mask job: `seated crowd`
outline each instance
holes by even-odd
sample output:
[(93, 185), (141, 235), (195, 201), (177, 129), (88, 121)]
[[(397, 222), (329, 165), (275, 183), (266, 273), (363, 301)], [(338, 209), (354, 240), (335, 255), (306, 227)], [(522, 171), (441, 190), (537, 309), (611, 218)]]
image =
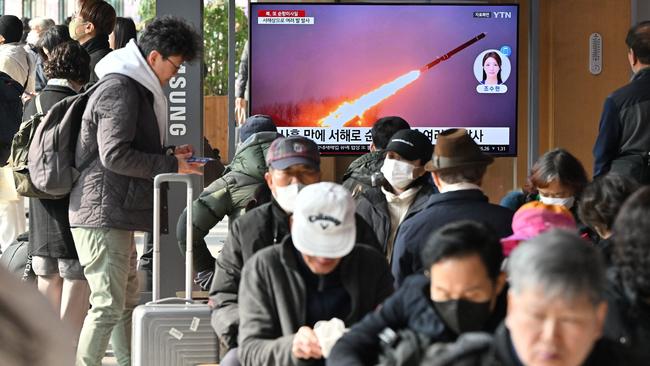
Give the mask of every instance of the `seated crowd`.
[[(231, 224), (222, 253), (216, 258), (210, 291), (214, 328), (220, 341), (221, 365), (298, 365), (306, 363), (335, 365), (642, 365), (650, 356), (647, 348), (650, 312), (650, 271), (647, 265), (650, 245), (643, 229), (650, 221), (645, 214), (650, 207), (650, 188), (641, 188), (632, 180), (611, 173), (588, 183), (576, 201), (580, 215), (575, 217), (569, 207), (532, 200), (515, 211), (489, 204), (479, 185), (491, 158), (483, 155), (464, 129), (441, 133), (435, 150), (428, 147), (431, 157), (413, 156), (424, 136), (415, 130), (397, 130), (387, 145), (377, 185), (353, 193), (336, 183), (320, 182), (320, 157), (315, 143), (303, 137), (283, 137), (272, 131), (253, 132), (240, 147), (241, 151), (268, 140), (265, 161), (269, 170), (257, 176), (260, 187), (249, 191), (249, 200), (259, 198), (255, 193), (263, 186), (270, 191), (269, 202), (243, 206)], [(405, 274), (395, 263), (398, 246), (390, 246), (391, 229), (417, 260)], [(454, 151), (460, 166), (444, 166), (446, 151)], [(401, 194), (413, 192), (403, 208), (391, 211), (402, 203)], [(194, 206), (196, 223), (202, 221), (200, 204)], [(395, 183), (401, 169), (405, 183)], [(581, 236), (581, 230), (596, 233)], [(381, 222), (383, 231), (373, 228)]]
[[(213, 324), (222, 349), (221, 365), (299, 365), (305, 363), (336, 365), (641, 365), (647, 354), (650, 309), (642, 264), (647, 256), (640, 237), (642, 222), (626, 221), (627, 232), (616, 235), (620, 220), (643, 220), (640, 209), (650, 202), (650, 196), (626, 199), (643, 193), (632, 180), (611, 173), (589, 183), (581, 163), (566, 150), (558, 149), (543, 155), (533, 169), (527, 193), (509, 193), (509, 201), (522, 200), (517, 210), (491, 204), (480, 187), (491, 158), (483, 153), (463, 128), (441, 132), (433, 149), (420, 132), (399, 126), (382, 146), (384, 159), (370, 170), (366, 165), (347, 189), (332, 183), (320, 183), (318, 148), (307, 137), (279, 137), (271, 143), (266, 160), (270, 170), (264, 176), (271, 193), (271, 201), (250, 209), (232, 223), (223, 250), (216, 261), (210, 297), (213, 308)], [(372, 130), (384, 131), (401, 117), (389, 117), (378, 120)], [(358, 179), (363, 174), (372, 177), (366, 185)]]
[[(566, 149), (550, 150), (537, 159), (523, 189), (508, 193), (498, 205), (491, 203), (481, 187), (493, 160), (462, 127), (440, 132), (435, 144), (401, 117), (389, 116), (378, 119), (371, 129), (371, 152), (352, 162), (340, 183), (322, 182), (319, 146), (308, 137), (280, 135), (271, 116), (254, 115), (243, 124), (235, 156), (221, 176), (206, 187), (191, 207), (193, 242), (185, 242), (186, 211), (178, 220), (179, 248), (193, 247), (196, 286), (208, 291), (212, 325), (219, 341), (220, 365), (465, 365), (550, 366), (641, 365), (650, 363), (650, 275), (650, 190), (629, 177), (610, 173), (590, 181), (581, 162)], [(191, 146), (163, 147), (165, 97), (161, 88), (178, 72), (179, 66), (200, 56), (199, 38), (192, 26), (176, 17), (154, 19), (137, 42), (117, 31), (110, 37), (111, 45), (123, 48), (111, 52), (108, 41), (116, 22), (113, 8), (103, 0), (85, 0), (68, 29), (50, 24), (39, 42), (43, 72), (40, 93), (25, 104), (21, 119), (27, 122), (65, 98), (87, 90), (94, 90), (83, 117), (76, 156), (81, 176), (69, 195), (58, 199), (30, 198), (30, 250), (39, 288), (57, 314), (71, 329), (78, 365), (99, 365), (110, 339), (120, 365), (131, 363), (131, 313), (138, 300), (133, 231), (151, 231), (152, 177), (161, 173), (201, 174), (201, 164), (186, 160), (194, 154)], [(228, 233), (221, 253), (213, 259), (204, 238), (227, 215), (229, 219)], [(36, 84), (16, 64), (0, 76), (19, 95)], [(0, 51), (17, 42), (17, 18), (0, 17)], [(4, 132), (0, 155), (7, 162), (9, 152)], [(2, 326), (0, 338), (10, 340), (13, 328)], [(37, 357), (19, 364), (56, 364)], [(0, 341), (0, 353), (21, 356)], [(54, 348), (65, 342), (50, 336)], [(111, 17), (97, 17), (103, 10)]]

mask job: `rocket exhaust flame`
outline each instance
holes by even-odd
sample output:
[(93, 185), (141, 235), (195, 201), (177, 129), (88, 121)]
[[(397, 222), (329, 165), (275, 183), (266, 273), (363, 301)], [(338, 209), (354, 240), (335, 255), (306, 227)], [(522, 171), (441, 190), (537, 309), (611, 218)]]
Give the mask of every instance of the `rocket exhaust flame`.
[(397, 92), (419, 78), (421, 71), (415, 70), (401, 76), (390, 82), (362, 96), (356, 100), (351, 102), (345, 102), (329, 115), (320, 121), (321, 127), (343, 128), (344, 124), (358, 116), (361, 117), (366, 111)]
[(326, 117), (319, 121), (319, 125), (323, 127), (342, 128), (348, 122), (356, 118), (361, 118), (366, 111), (393, 95), (419, 78), (420, 75), (432, 68), (441, 62), (445, 61), (464, 49), (484, 38), (486, 34), (481, 32), (480, 34), (441, 56), (435, 59), (418, 70), (414, 70), (407, 73), (386, 84), (383, 85), (351, 102), (344, 102), (333, 112)]

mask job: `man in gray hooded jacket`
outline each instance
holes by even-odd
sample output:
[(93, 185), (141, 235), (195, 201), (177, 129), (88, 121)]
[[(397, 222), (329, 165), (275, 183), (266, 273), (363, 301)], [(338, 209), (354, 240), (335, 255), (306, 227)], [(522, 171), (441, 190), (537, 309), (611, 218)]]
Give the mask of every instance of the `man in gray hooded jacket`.
[(155, 20), (146, 28), (137, 45), (133, 40), (124, 48), (110, 54), (97, 64), (95, 71), (101, 79), (89, 99), (83, 116), (75, 156), (77, 166), (82, 167), (80, 177), (71, 192), (69, 214), (75, 245), (91, 291), (90, 300), (92, 307), (84, 322), (77, 351), (77, 365), (100, 365), (110, 338), (119, 365), (130, 365), (131, 313), (139, 298), (136, 274), (136, 254), (133, 236), (134, 231), (152, 231), (153, 179), (157, 174), (175, 172), (200, 174), (200, 165), (186, 162), (193, 152), (190, 146), (163, 149), (167, 123), (167, 101), (162, 89), (179, 70), (183, 62), (195, 60), (201, 52), (201, 38), (189, 24), (179, 18), (163, 17)]

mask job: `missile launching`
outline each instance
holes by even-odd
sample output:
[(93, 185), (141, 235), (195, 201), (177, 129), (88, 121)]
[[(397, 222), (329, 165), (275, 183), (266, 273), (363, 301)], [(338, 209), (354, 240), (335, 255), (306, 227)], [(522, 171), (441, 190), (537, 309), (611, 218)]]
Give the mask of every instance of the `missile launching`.
[(343, 103), (334, 111), (324, 118), (319, 121), (319, 125), (323, 127), (337, 128), (342, 128), (348, 122), (360, 119), (366, 111), (393, 95), (419, 78), (421, 74), (429, 70), (438, 64), (448, 59), (473, 44), (486, 37), (485, 32), (480, 34), (432, 61), (418, 70), (412, 70), (405, 74), (398, 77), (390, 82), (386, 83), (353, 101)]
[(464, 43), (445, 54), (437, 58), (431, 62), (427, 64), (420, 69), (420, 73), (426, 71), (437, 65), (437, 64), (450, 58), (454, 55), (459, 52), (480, 40), (486, 37), (486, 33), (480, 33), (480, 34)]

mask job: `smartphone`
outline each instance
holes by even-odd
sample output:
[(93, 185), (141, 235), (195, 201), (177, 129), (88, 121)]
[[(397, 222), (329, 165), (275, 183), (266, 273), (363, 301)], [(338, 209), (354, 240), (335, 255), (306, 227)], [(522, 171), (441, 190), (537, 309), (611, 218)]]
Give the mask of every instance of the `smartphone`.
[(205, 164), (211, 161), (217, 160), (216, 159), (207, 157), (197, 157), (193, 156), (187, 159), (188, 164), (189, 163), (201, 163)]

